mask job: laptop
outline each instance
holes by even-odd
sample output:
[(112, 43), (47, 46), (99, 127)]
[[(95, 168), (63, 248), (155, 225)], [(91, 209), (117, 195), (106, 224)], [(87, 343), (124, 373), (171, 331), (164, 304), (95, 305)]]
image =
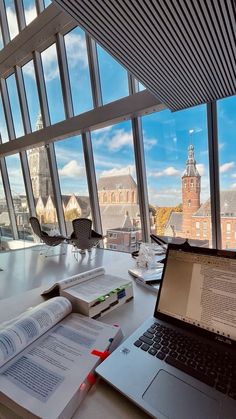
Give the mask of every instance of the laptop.
[(188, 244), (183, 245), (169, 244), (159, 291), (153, 317), (148, 319), (105, 360), (96, 370), (97, 373), (151, 416), (160, 419), (236, 419), (236, 253), (221, 250), (192, 247)]

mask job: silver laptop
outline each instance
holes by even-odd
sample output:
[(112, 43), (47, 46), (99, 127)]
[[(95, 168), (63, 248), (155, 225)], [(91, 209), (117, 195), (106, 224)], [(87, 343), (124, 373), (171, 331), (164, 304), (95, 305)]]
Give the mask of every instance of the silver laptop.
[(159, 293), (153, 317), (149, 319), (115, 350), (97, 369), (97, 373), (118, 390), (152, 416), (159, 419), (236, 419), (236, 256), (234, 252), (220, 251), (209, 249), (169, 244)]

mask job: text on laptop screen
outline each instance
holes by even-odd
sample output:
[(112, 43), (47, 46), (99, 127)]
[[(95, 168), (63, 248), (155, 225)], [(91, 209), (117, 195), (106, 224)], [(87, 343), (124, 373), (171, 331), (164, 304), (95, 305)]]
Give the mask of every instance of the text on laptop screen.
[(162, 313), (194, 325), (236, 340), (236, 260), (217, 256), (200, 254), (170, 249), (163, 280), (159, 302), (157, 310)]

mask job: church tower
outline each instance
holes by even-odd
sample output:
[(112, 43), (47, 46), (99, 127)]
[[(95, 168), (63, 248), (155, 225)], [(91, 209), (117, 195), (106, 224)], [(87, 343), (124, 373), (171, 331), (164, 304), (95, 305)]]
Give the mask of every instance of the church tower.
[(191, 233), (192, 215), (199, 209), (200, 205), (201, 178), (198, 171), (196, 167), (196, 161), (194, 158), (194, 149), (193, 145), (189, 145), (188, 150), (188, 158), (186, 162), (186, 168), (184, 173), (182, 177), (182, 195), (183, 217), (183, 223), (182, 230), (185, 238), (191, 238)]
[[(52, 197), (52, 186), (49, 168), (47, 155), (45, 147), (37, 147), (30, 150), (28, 158), (29, 164), (30, 173), (32, 184), (34, 198), (45, 197), (47, 198), (50, 194)], [(38, 116), (36, 123), (36, 130), (39, 130), (43, 128), (43, 125), (41, 113)]]

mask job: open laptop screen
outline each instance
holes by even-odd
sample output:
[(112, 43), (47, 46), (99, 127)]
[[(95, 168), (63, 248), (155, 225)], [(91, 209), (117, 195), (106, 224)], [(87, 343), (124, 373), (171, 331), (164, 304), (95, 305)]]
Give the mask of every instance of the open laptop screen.
[(161, 290), (156, 310), (161, 313), (221, 335), (236, 340), (236, 260), (228, 257), (219, 256), (219, 252), (211, 250), (211, 254), (199, 253), (199, 247), (195, 253), (193, 249), (189, 251), (179, 249), (170, 244), (169, 247), (165, 269), (163, 274)]

